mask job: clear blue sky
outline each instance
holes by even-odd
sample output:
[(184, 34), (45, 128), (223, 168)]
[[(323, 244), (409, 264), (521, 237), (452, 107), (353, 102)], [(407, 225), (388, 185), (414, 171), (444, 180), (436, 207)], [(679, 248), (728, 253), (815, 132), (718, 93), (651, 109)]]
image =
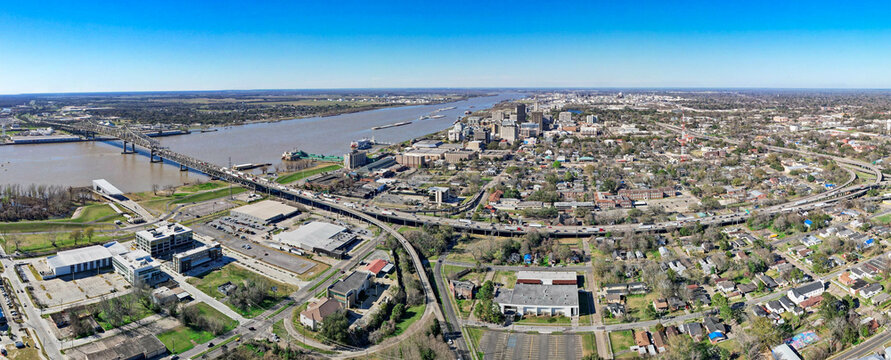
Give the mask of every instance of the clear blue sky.
[(884, 2), (699, 1), (592, 1), (570, 2), (526, 1), (488, 2), (484, 1), (412, 2), (361, 1), (263, 2), (241, 1), (110, 1), (102, 4), (73, 1), (6, 1), (0, 7), (0, 94), (34, 92), (401, 87), (788, 87), (891, 88), (891, 4)]

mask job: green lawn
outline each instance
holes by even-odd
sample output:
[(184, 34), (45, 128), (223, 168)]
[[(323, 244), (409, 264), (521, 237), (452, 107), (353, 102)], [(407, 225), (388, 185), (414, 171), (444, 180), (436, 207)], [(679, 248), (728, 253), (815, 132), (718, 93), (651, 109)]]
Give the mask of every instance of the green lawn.
[[(193, 328), (183, 325), (156, 336), (167, 348), (172, 353), (177, 354), (188, 350), (199, 344), (207, 342), (215, 338), (215, 336), (212, 332)], [(195, 305), (199, 310), (202, 316), (213, 318), (223, 319), (226, 323), (223, 333), (230, 331), (237, 326), (237, 322), (208, 305), (204, 303), (199, 303)]]
[[(220, 189), (206, 192), (198, 193), (182, 197), (173, 201), (172, 204), (180, 204), (206, 201), (224, 197), (229, 196), (230, 192), (229, 188)], [(233, 187), (231, 190), (231, 194), (235, 195), (246, 191), (247, 189), (240, 187)]]
[(510, 271), (497, 271), (494, 278), (496, 282), (503, 284), (505, 288), (511, 289), (515, 286), (517, 278), (516, 272)]
[[(273, 333), (280, 337), (282, 339), (286, 339), (289, 344), (295, 344), (313, 352), (318, 353), (331, 355), (336, 353), (335, 352), (328, 350), (317, 348), (306, 344), (295, 339), (291, 337), (284, 325), (284, 319), (283, 319), (273, 324)], [(295, 326), (299, 332), (302, 327), (299, 323), (298, 319), (298, 326)]]
[(275, 182), (282, 184), (287, 184), (305, 178), (322, 173), (339, 169), (343, 166), (339, 164), (332, 164), (334, 165), (319, 166), (292, 173), (287, 175), (281, 176), (275, 179)]
[(238, 324), (238, 322), (230, 318), (218, 310), (207, 304), (203, 302), (194, 305), (199, 311), (201, 315), (206, 317), (213, 318), (223, 319), (225, 322), (225, 328), (224, 333), (229, 331), (235, 328)]
[(101, 220), (109, 217), (113, 217), (118, 214), (113, 210), (109, 204), (95, 204), (83, 207), (82, 211), (77, 218), (72, 218), (71, 221), (74, 222), (83, 223)]
[[(13, 236), (5, 236), (0, 239), (0, 243), (8, 253), (16, 250), (14, 239), (20, 240), (19, 251), (36, 253), (61, 251), (76, 245), (80, 246), (89, 244), (104, 243), (111, 241), (122, 241), (132, 239), (132, 234), (111, 235), (107, 234), (97, 234), (93, 236), (92, 240), (84, 238), (76, 244), (70, 237), (68, 232), (61, 232), (57, 233), (23, 234), (17, 234)], [(52, 245), (55, 239), (55, 246)]]
[(200, 184), (187, 185), (179, 188), (178, 191), (187, 192), (195, 192), (211, 190), (217, 189), (226, 186), (226, 183), (221, 181), (209, 181), (211, 182), (199, 183)]
[(883, 215), (873, 218), (873, 222), (874, 221), (881, 224), (886, 224), (891, 223), (891, 213)]
[(624, 331), (614, 331), (609, 333), (609, 336), (611, 344), (611, 348), (613, 353), (617, 353), (624, 350), (628, 350), (629, 347), (635, 345), (632, 330), (626, 330)]
[(476, 349), (477, 357), (479, 359), (483, 359), (485, 354), (480, 349), (480, 342), (482, 337), (485, 330), (483, 328), (473, 327), (467, 327), (463, 329), (466, 331), (468, 337), (474, 349)]
[(395, 336), (400, 334), (404, 332), (409, 326), (421, 318), (426, 308), (426, 304), (420, 304), (422, 305), (413, 306), (406, 309), (405, 313), (398, 323), (396, 323), (396, 330), (393, 335)]
[(212, 332), (196, 330), (186, 326), (180, 326), (173, 329), (157, 335), (157, 337), (167, 348), (172, 354), (178, 354), (192, 349), (195, 345), (205, 343), (215, 338)]
[(528, 315), (523, 317), (523, 319), (513, 322), (516, 324), (541, 325), (566, 325), (571, 324), (571, 320), (569, 317), (561, 316), (534, 316)]
[(257, 306), (246, 309), (240, 309), (233, 306), (226, 301), (223, 301), (234, 310), (243, 316), (250, 318), (255, 317), (276, 304), (293, 292), (297, 290), (296, 287), (275, 281), (264, 277), (249, 270), (234, 264), (227, 264), (223, 268), (209, 273), (197, 278), (191, 278), (187, 281), (207, 294), (221, 301), (226, 297), (216, 289), (218, 286), (230, 281), (234, 284), (241, 286), (247, 281), (266, 281), (277, 287), (277, 291), (274, 296), (267, 298), (267, 300)]
[[(131, 316), (125, 317), (121, 326), (123, 326), (150, 316), (155, 313), (139, 304), (135, 304), (133, 307), (135, 314)], [(95, 318), (98, 324), (106, 331), (114, 328), (111, 323), (109, 323), (104, 312), (100, 312)], [(130, 294), (121, 296), (121, 300), (127, 302), (132, 295)]]
[(59, 231), (68, 231), (78, 229), (83, 229), (88, 227), (92, 227), (97, 230), (114, 228), (112, 224), (100, 224), (91, 225), (79, 223), (69, 223), (70, 219), (64, 219), (62, 220), (36, 221), (24, 221), (0, 223), (0, 233), (15, 233), (36, 232)]
[(593, 354), (599, 354), (596, 345), (596, 338), (594, 333), (581, 333), (583, 348), (583, 356), (587, 356)]

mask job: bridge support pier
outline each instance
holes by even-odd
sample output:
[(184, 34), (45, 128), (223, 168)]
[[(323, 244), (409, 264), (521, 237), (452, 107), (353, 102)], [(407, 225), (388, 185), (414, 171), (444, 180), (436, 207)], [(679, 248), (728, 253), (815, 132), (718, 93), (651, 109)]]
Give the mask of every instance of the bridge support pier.
[(135, 145), (134, 143), (130, 143), (130, 149), (129, 151), (127, 145), (128, 143), (125, 139), (123, 142), (123, 149), (122, 154), (134, 154), (136, 153), (135, 149)]
[(188, 171), (188, 167), (182, 164), (180, 164), (180, 171)]
[(163, 158), (159, 155), (156, 155), (156, 151), (155, 149), (151, 149), (150, 156), (150, 163), (161, 163), (163, 162)]

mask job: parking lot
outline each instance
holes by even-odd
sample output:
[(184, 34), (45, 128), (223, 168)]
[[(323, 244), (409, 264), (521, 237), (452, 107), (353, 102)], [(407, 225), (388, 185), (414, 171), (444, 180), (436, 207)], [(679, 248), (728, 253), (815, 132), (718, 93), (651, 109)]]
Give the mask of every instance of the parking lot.
[(241, 239), (205, 225), (195, 226), (200, 232), (211, 236), (226, 247), (245, 255), (279, 267), (302, 276), (318, 264), (314, 261), (280, 251), (276, 249), (269, 248), (250, 241)]
[(504, 359), (545, 360), (562, 359), (580, 359), (583, 353), (581, 336), (575, 335), (563, 335), (512, 333), (493, 331), (487, 331), (483, 334), (479, 347), (484, 353), (484, 360), (495, 359), (499, 360)]
[(233, 208), (239, 205), (238, 204), (228, 199), (219, 199), (213, 201), (205, 202), (190, 206), (184, 209), (182, 213), (195, 217), (202, 217)]
[(68, 277), (45, 280), (34, 279), (32, 274), (29, 274), (29, 285), (33, 286), (32, 294), (34, 300), (46, 307), (63, 305), (100, 297), (111, 293), (124, 291), (129, 284), (122, 276), (113, 272), (106, 272), (94, 275), (87, 274), (73, 278)]

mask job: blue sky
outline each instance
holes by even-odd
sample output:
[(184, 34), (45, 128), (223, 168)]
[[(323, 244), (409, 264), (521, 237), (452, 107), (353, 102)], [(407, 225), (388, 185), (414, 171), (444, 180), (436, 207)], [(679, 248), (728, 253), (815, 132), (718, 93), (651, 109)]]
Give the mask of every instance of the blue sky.
[(0, 94), (48, 92), (399, 87), (738, 87), (891, 88), (891, 4), (878, 2), (684, 1), (617, 1), (551, 2), (518, 0), (507, 2), (459, 1), (442, 2), (328, 1), (298, 2), (203, 1), (101, 2), (9, 1), (0, 3)]

